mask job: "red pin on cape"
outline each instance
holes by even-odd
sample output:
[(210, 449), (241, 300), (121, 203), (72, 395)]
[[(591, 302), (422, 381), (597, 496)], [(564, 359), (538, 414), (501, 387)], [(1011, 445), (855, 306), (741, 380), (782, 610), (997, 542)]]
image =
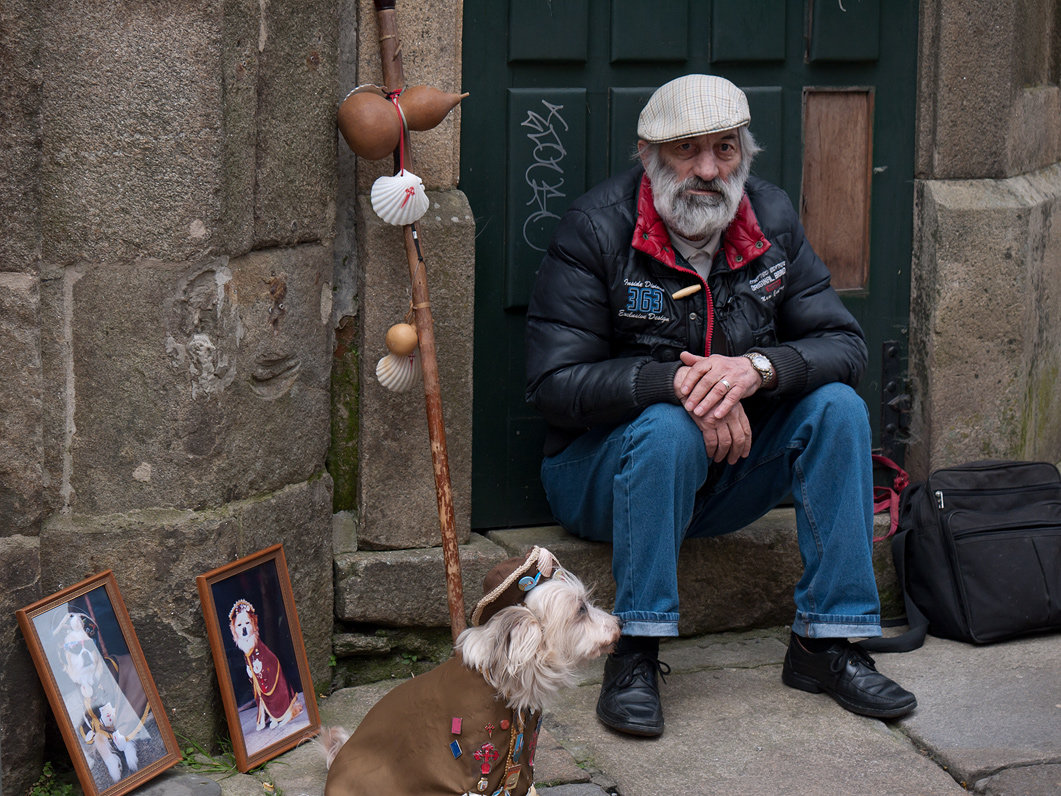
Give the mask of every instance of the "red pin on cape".
[[(419, 350), (418, 360), (423, 379), (445, 569), (448, 605), (454, 641), (465, 626), (463, 594), (433, 327), (426, 275), (426, 265), (415, 223), (428, 208), (422, 182), (411, 171), (413, 165), (408, 130), (431, 130), (467, 95), (451, 94), (426, 86), (405, 87), (400, 45), (397, 37), (396, 0), (374, 0), (377, 17), (384, 87), (362, 86), (351, 92), (341, 103), (338, 114), (338, 126), (344, 138), (355, 154), (368, 159), (380, 159), (393, 152), (398, 162), (398, 171), (378, 188), (373, 187), (373, 207), (386, 222), (402, 226), (412, 288), (412, 324)], [(405, 339), (401, 349), (408, 347), (408, 332), (403, 329)]]

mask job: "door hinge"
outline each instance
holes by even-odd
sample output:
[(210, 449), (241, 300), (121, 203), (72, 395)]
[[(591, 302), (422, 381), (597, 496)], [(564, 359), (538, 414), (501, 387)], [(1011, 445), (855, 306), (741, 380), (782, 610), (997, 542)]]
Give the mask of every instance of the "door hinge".
[(889, 458), (900, 462), (907, 441), (910, 422), (911, 397), (906, 390), (901, 370), (902, 366), (901, 347), (899, 341), (893, 340), (882, 343), (882, 379), (880, 436), (882, 453)]

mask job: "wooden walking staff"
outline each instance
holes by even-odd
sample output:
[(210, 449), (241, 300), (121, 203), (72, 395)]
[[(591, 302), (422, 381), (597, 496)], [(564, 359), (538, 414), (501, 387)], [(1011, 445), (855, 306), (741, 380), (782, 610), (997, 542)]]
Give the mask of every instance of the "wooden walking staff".
[[(415, 223), (403, 226), (404, 238), (411, 282), (412, 304), (420, 351), (428, 427), (434, 471), (452, 635), (454, 640), (465, 627), (463, 591), (451, 488), (449, 465), (441, 401), (435, 342), (424, 259)], [(391, 94), (405, 88), (400, 44), (397, 37), (395, 0), (374, 0), (377, 14), (384, 85)], [(406, 169), (413, 168), (408, 136), (402, 135), (399, 143), (400, 155)]]

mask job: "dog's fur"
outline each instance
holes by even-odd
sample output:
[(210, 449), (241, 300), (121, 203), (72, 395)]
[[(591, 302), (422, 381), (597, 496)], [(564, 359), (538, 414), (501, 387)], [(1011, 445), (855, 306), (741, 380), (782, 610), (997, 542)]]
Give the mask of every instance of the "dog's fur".
[[(138, 769), (138, 756), (134, 740), (125, 738), (118, 726), (117, 711), (110, 701), (86, 711), (80, 729), (82, 737), (94, 743), (110, 774), (116, 782), (120, 779), (120, 766), (117, 758), (118, 752), (123, 754), (130, 774)], [(111, 753), (105, 757), (105, 752)]]
[[(55, 626), (53, 633), (56, 637), (61, 669), (77, 687), (77, 692), (63, 696), (69, 715), (75, 723), (85, 756), (91, 765), (93, 755), (98, 756), (115, 784), (122, 779), (122, 757), (129, 774), (138, 770), (136, 740), (123, 734), (122, 730), (143, 740), (147, 733), (141, 721), (146, 711), (146, 698), (134, 672), (131, 660), (105, 659), (87, 629), (93, 626), (91, 618), (82, 613), (68, 611)], [(133, 674), (133, 680), (127, 680), (124, 674)], [(135, 706), (129, 698), (138, 701)]]
[(619, 626), (617, 618), (592, 605), (585, 587), (575, 576), (559, 568), (552, 578), (528, 592), (523, 604), (502, 609), (483, 626), (468, 628), (458, 637), (455, 647), (469, 667), (477, 670), (505, 699), (509, 707), (539, 712), (553, 703), (563, 688), (575, 686), (578, 666), (603, 654), (619, 640)]
[[(418, 756), (407, 751), (423, 741), (424, 727), (449, 727), (450, 716), (469, 716), (482, 707), (461, 700), (486, 700), (494, 711), (503, 706), (538, 714), (555, 701), (562, 689), (575, 685), (578, 666), (610, 650), (619, 639), (619, 620), (591, 604), (585, 586), (571, 573), (557, 567), (552, 576), (527, 592), (523, 603), (501, 609), (482, 626), (468, 628), (460, 634), (455, 644), (456, 658), (423, 675), (403, 683), (378, 702), (351, 737), (339, 727), (326, 728), (318, 738), (325, 752), (330, 770), (324, 796), (351, 796), (378, 792), (364, 778), (365, 763), (370, 760), (371, 778), (392, 795), (446, 792), (458, 782), (470, 792), (479, 775), (463, 763), (455, 763), (447, 748), (453, 736), (434, 738)], [(465, 688), (454, 695), (453, 674), (455, 664), (480, 674), (482, 687)], [(408, 722), (398, 718), (410, 712), (424, 714), (421, 720)], [(515, 796), (527, 792), (526, 786), (512, 792)]]
[[(246, 661), (246, 673), (252, 684), (257, 709), (255, 731), (264, 730), (267, 718), (270, 729), (283, 726), (302, 713), (303, 708), (296, 692), (288, 683), (277, 657), (260, 639), (257, 615), (253, 605), (245, 599), (239, 599), (234, 604), (229, 614), (230, 631), (235, 644), (244, 654)], [(277, 679), (274, 692), (276, 699), (266, 699), (260, 689), (258, 678), (265, 666), (275, 667)], [(272, 703), (279, 699), (279, 709)]]

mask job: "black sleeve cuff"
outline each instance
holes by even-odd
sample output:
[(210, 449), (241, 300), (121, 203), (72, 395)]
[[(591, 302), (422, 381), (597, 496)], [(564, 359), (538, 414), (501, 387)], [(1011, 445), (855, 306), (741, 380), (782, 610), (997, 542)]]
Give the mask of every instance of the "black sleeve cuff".
[(681, 361), (669, 362), (647, 361), (635, 374), (634, 397), (638, 406), (645, 407), (654, 403), (668, 403), (679, 404), (680, 402), (674, 391), (674, 378), (677, 371), (682, 365)]
[(777, 377), (776, 387), (763, 391), (767, 394), (780, 396), (799, 395), (805, 392), (808, 379), (808, 367), (802, 356), (792, 347), (783, 345), (778, 347), (762, 348), (756, 348), (749, 350), (760, 353), (767, 357), (773, 366)]

